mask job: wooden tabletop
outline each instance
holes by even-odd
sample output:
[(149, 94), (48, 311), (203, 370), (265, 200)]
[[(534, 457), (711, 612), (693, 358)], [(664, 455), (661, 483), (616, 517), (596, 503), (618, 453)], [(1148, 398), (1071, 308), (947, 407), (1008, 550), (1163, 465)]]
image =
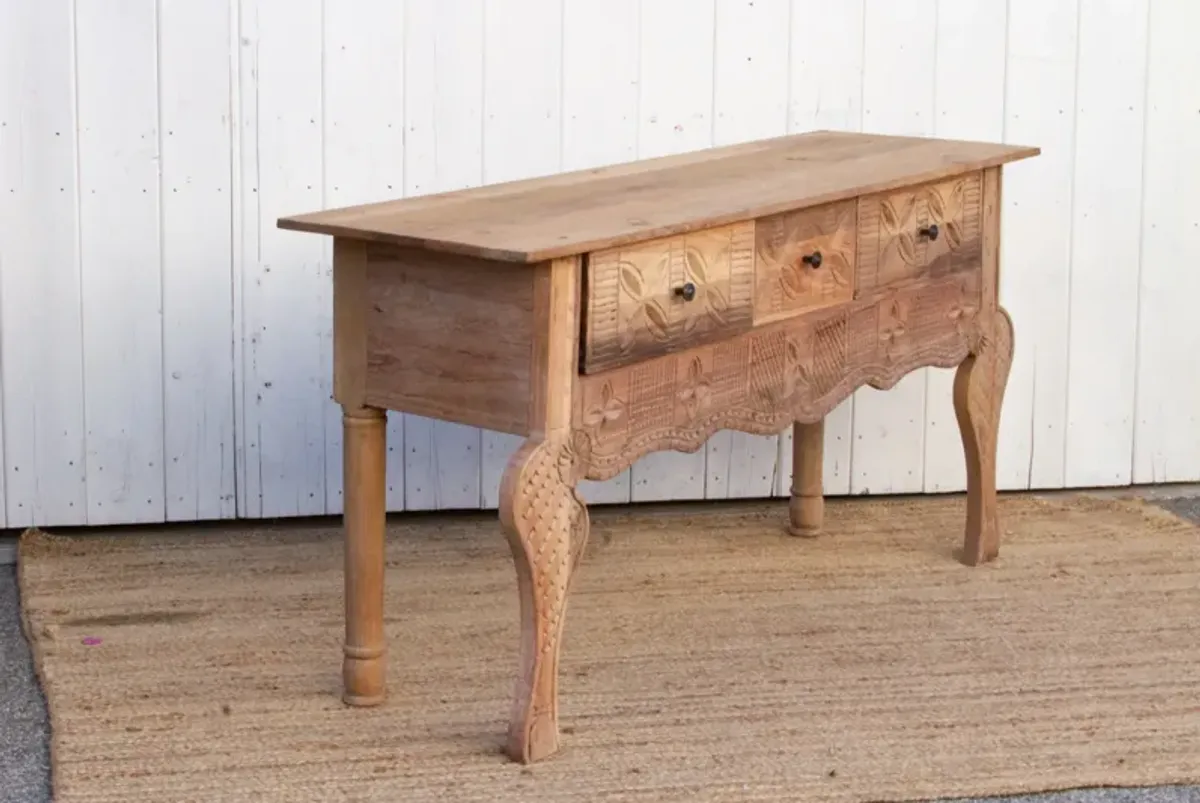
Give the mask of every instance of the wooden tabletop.
[(937, 179), (1037, 155), (1039, 148), (951, 140), (818, 131), (538, 178), (280, 218), (279, 228), (386, 242), (520, 263), (530, 263), (670, 234), (675, 234)]

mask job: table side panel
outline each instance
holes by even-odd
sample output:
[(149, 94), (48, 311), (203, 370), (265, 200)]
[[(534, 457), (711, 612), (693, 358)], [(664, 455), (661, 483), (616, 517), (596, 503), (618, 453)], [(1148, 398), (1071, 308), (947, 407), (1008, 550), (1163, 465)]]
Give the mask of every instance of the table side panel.
[(614, 476), (644, 454), (659, 450), (696, 451), (719, 428), (759, 434), (776, 434), (794, 422), (818, 421), (862, 384), (887, 389), (912, 370), (925, 366), (954, 367), (979, 344), (981, 284), (978, 270), (913, 285), (890, 288), (876, 297), (812, 311), (755, 329), (729, 339), (579, 378), (573, 424), (587, 466), (586, 477), (599, 480)]
[(435, 253), (371, 242), (367, 247), (365, 304), (367, 360), (366, 399), (370, 405), (518, 435), (529, 434), (530, 376), (534, 337), (534, 272), (493, 263), (479, 258)]
[(367, 336), (364, 312), (367, 304), (367, 242), (337, 237), (333, 245), (333, 347), (334, 357), (333, 396), (338, 403), (349, 409), (358, 409), (365, 403), (366, 383), (366, 344)]

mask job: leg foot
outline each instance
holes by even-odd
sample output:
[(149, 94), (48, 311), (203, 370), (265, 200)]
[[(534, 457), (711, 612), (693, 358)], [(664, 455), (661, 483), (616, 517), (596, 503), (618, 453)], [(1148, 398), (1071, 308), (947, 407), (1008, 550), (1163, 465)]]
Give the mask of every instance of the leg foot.
[(967, 509), (963, 561), (969, 565), (979, 565), (998, 556), (1000, 533), (997, 512), (996, 469), (996, 450), (1001, 408), (1012, 360), (1013, 330), (1011, 319), (1003, 308), (998, 308), (986, 318), (981, 346), (959, 366), (954, 383), (954, 404), (964, 448), (967, 472)]
[(816, 537), (822, 528), (824, 503), (823, 490), (823, 465), (824, 421), (820, 420), (811, 424), (795, 423), (793, 427), (793, 470), (789, 508), (789, 532), (795, 536)]
[(343, 410), (344, 445), (345, 629), (343, 672), (343, 700), (347, 705), (372, 706), (382, 703), (385, 697), (385, 643), (383, 627), (386, 442), (386, 412), (373, 407)]
[(501, 485), (499, 509), (500, 520), (512, 551), (519, 585), (521, 628), (520, 666), (510, 719), (507, 750), (513, 760), (525, 763), (542, 760), (558, 750), (557, 690), (558, 660), (570, 579), (584, 547), (589, 527), (586, 507), (575, 490), (575, 458), (566, 433), (542, 439), (530, 438), (508, 463)]

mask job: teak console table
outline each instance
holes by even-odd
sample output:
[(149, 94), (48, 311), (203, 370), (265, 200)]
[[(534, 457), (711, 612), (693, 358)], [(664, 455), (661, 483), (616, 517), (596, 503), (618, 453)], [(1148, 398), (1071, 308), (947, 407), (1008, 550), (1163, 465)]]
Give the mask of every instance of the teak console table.
[(696, 451), (718, 428), (771, 435), (793, 425), (795, 454), (789, 530), (810, 535), (821, 527), (823, 416), (861, 385), (888, 390), (915, 368), (958, 366), (953, 393), (968, 473), (964, 560), (972, 566), (998, 555), (995, 455), (1000, 408), (1012, 357), (1013, 324), (997, 299), (1002, 165), (1040, 153), (1037, 148), (920, 138), (817, 132), (498, 185), (283, 218), (279, 227), (333, 235), (334, 397), (344, 407), (345, 589), (344, 701), (373, 706), (385, 698), (383, 607), (385, 500), (385, 411), (391, 409), (526, 437), (503, 474), (498, 513), (516, 563), (522, 626), (519, 673), (507, 742), (511, 758), (528, 763), (558, 749), (557, 672), (567, 594), (587, 537), (590, 521), (576, 482), (613, 477), (653, 450)]

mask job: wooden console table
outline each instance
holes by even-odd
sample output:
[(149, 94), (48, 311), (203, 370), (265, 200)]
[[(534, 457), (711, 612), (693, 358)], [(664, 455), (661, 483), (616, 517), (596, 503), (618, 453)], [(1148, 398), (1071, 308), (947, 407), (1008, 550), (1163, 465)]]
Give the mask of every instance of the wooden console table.
[(997, 299), (1002, 164), (1038, 154), (1037, 148), (919, 138), (816, 132), (524, 181), (283, 218), (279, 227), (334, 236), (334, 396), (344, 409), (345, 489), (345, 595), (344, 700), (353, 705), (376, 705), (385, 698), (383, 607), (385, 496), (385, 410), (392, 409), (526, 437), (503, 476), (498, 514), (515, 558), (522, 623), (519, 672), (507, 745), (514, 760), (534, 762), (558, 750), (557, 671), (567, 594), (589, 531), (587, 510), (575, 487), (580, 478), (608, 479), (655, 450), (697, 451), (718, 428), (770, 435), (795, 426), (790, 531), (810, 535), (821, 528), (823, 416), (860, 386), (888, 389), (915, 368), (958, 366), (953, 397), (968, 469), (964, 560), (973, 566), (998, 554), (994, 455), (1000, 409), (1012, 357), (1013, 325)]

